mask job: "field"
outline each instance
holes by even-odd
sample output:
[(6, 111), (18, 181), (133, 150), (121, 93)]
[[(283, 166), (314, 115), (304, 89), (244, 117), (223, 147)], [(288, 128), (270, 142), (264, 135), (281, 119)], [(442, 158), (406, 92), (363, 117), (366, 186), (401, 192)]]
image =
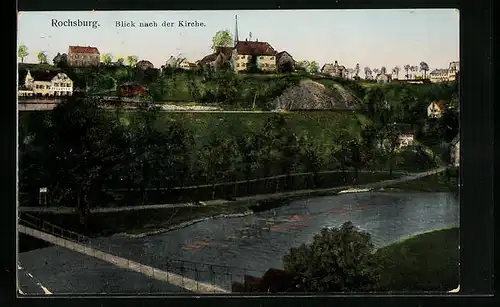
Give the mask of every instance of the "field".
[(389, 245), (378, 250), (376, 254), (380, 259), (382, 267), (381, 281), (379, 286), (381, 291), (410, 291), (416, 289), (424, 291), (448, 291), (457, 287), (459, 283), (459, 229), (455, 227), (453, 228), (438, 230), (418, 235), (402, 241)]

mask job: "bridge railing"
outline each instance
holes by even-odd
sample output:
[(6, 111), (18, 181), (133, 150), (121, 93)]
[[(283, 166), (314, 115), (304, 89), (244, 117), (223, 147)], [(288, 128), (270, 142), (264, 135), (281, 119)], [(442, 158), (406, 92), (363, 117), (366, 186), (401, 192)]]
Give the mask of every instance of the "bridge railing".
[[(246, 286), (247, 281), (253, 277), (261, 277), (264, 271), (225, 265), (214, 264), (175, 259), (170, 254), (154, 253), (145, 249), (135, 253), (123, 251), (123, 246), (119, 244), (113, 244), (105, 238), (97, 238), (93, 239), (50, 223), (30, 214), (24, 213), (19, 218), (19, 224), (51, 235), (57, 238), (62, 239), (60, 245), (64, 247), (68, 247), (66, 241), (80, 244), (85, 251), (96, 258), (103, 258), (107, 259), (111, 262), (116, 262), (116, 259), (110, 259), (114, 256), (124, 259), (126, 263), (121, 262), (120, 264), (128, 268), (175, 285), (170, 292), (185, 292), (184, 285), (190, 284), (192, 289), (192, 284), (195, 280), (195, 287), (194, 292), (199, 292), (200, 289), (206, 289), (203, 285), (210, 284), (226, 290), (230, 292), (239, 287)], [(159, 293), (158, 290), (151, 288), (151, 293)], [(174, 276), (167, 274), (172, 273), (177, 274)], [(81, 271), (86, 271), (83, 267)]]
[(35, 216), (28, 213), (24, 213), (19, 215), (19, 224), (24, 224), (25, 226), (33, 228), (67, 240), (79, 243), (83, 242), (87, 242), (90, 240), (87, 236), (68, 230), (56, 225), (41, 219)]

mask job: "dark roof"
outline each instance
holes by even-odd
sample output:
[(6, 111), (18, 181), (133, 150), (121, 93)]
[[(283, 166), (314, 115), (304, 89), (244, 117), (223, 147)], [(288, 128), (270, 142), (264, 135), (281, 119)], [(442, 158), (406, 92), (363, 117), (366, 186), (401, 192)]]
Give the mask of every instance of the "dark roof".
[(293, 57), (288, 53), (289, 52), (283, 51), (276, 54), (276, 60), (279, 61), (283, 55), (288, 55), (293, 61)]
[(213, 53), (213, 54), (208, 55), (202, 58), (199, 62), (200, 63), (204, 64), (210, 62), (212, 62), (216, 60), (218, 55), (217, 53)]
[(276, 52), (270, 44), (266, 42), (244, 41), (238, 41), (235, 47), (238, 53), (238, 54), (249, 55), (265, 55), (269, 56), (277, 54), (276, 53)]
[(99, 52), (97, 48), (96, 47), (86, 46), (69, 46), (69, 52), (72, 53), (82, 53), (95, 54), (99, 54)]
[[(50, 81), (61, 71), (47, 70), (45, 71), (30, 71), (31, 76), (33, 77), (34, 81)], [(27, 70), (21, 71), (20, 69), (19, 74), (19, 84), (24, 84), (25, 79), (28, 71)]]
[(200, 64), (204, 64), (215, 61), (219, 55), (220, 54), (222, 54), (223, 55), (225, 59), (230, 59), (232, 55), (233, 48), (231, 47), (216, 47), (216, 52), (206, 56), (199, 61)]
[(430, 75), (439, 74), (447, 74), (449, 70), (447, 69), (437, 69), (433, 70), (431, 73), (430, 71)]
[(150, 61), (144, 60), (140, 60), (142, 61), (139, 61), (135, 64), (138, 65), (149, 65), (154, 66)]

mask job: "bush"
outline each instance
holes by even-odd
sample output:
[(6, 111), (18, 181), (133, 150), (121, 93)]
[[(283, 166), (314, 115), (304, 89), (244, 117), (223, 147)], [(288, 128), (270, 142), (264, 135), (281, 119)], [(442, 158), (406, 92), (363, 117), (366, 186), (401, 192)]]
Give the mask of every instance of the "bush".
[(319, 234), (315, 235), (311, 244), (303, 244), (297, 248), (292, 248), (283, 260), (285, 271), (302, 275), (303, 283), (302, 287), (309, 292), (367, 291), (373, 289), (377, 283), (379, 274), (373, 252), (373, 245), (370, 234), (354, 227), (351, 222), (346, 222), (339, 228), (332, 229), (324, 228)]

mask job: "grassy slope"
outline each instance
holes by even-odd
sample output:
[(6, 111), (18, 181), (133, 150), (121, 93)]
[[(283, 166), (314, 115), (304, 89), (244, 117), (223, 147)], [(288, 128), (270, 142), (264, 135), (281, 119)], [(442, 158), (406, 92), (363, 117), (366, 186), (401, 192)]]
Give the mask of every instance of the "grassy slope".
[[(206, 138), (210, 132), (217, 131), (222, 135), (238, 135), (261, 131), (265, 123), (274, 114), (264, 113), (221, 113), (217, 114), (205, 113), (170, 113), (166, 112), (161, 115), (162, 119), (158, 124), (161, 126), (163, 122), (168, 122), (172, 120), (184, 123), (186, 128), (191, 129), (193, 133), (199, 140)], [(357, 122), (359, 118), (362, 121), (367, 120), (362, 115), (343, 112), (322, 112), (289, 113), (284, 113), (288, 125), (295, 133), (300, 134), (306, 133), (313, 138), (316, 144), (330, 144), (338, 131), (342, 128), (349, 128), (352, 133), (359, 134), (361, 129)], [(127, 112), (126, 116), (134, 116), (133, 112)]]
[(455, 227), (454, 228), (444, 229), (417, 235), (408, 239), (389, 245), (378, 250), (375, 254), (380, 257), (383, 270), (379, 286), (381, 291), (448, 291), (457, 287), (459, 280), (459, 229)]

